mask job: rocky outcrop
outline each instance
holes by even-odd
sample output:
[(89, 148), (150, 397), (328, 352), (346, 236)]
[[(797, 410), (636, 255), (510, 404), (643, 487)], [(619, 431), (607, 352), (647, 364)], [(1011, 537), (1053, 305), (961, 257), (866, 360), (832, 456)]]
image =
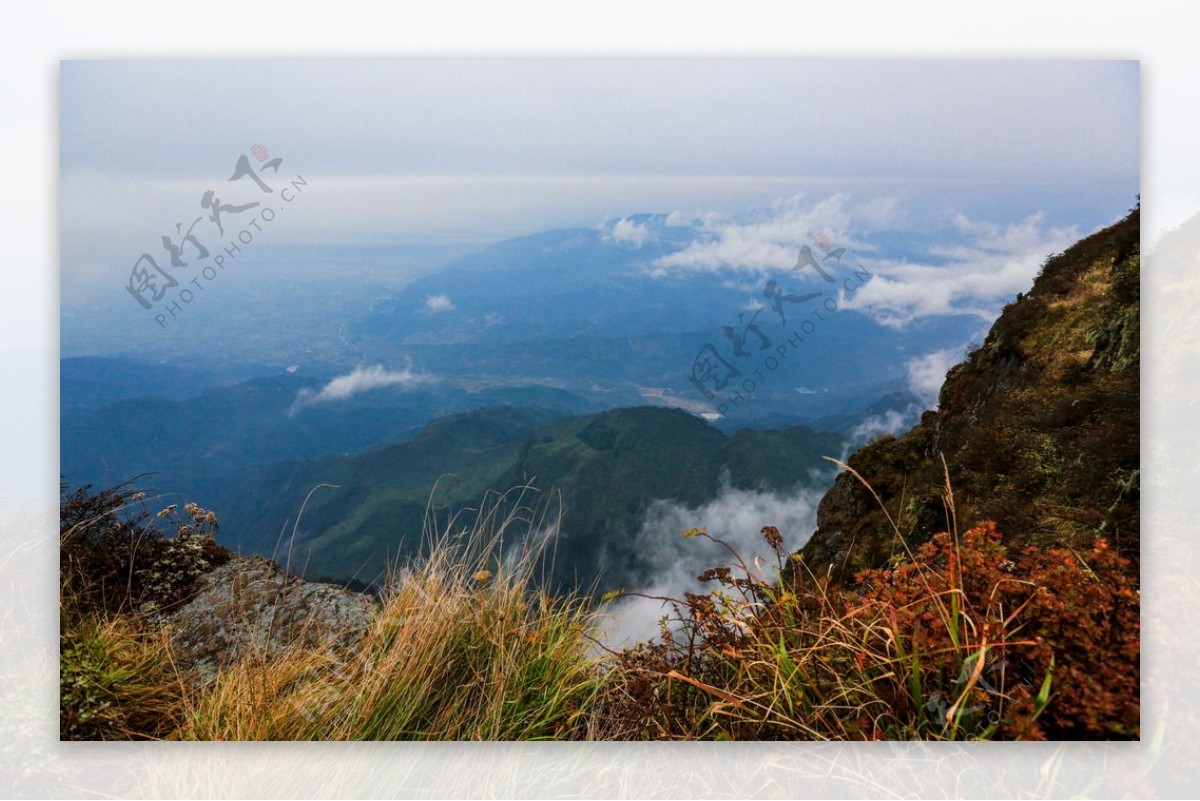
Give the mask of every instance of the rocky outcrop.
[(902, 437), (884, 437), (864, 447), (848, 461), (863, 481), (844, 471), (818, 507), (818, 528), (803, 550), (804, 562), (813, 573), (847, 579), (862, 568), (876, 567), (952, 526), (961, 530), (980, 520), (994, 520), (1009, 545), (1042, 544), (1084, 546), (1103, 535), (1136, 565), (1139, 547), (1139, 213), (1136, 208), (1124, 219), (1047, 260), (1031, 291), (1006, 307), (981, 347), (947, 374), (936, 411), (926, 412), (917, 426)]
[(282, 567), (264, 558), (234, 558), (201, 577), (190, 600), (167, 617), (179, 667), (209, 681), (220, 668), (250, 656), (270, 661), (290, 647), (351, 646), (366, 632), (378, 604), (369, 596), (332, 585), (304, 581), (287, 573)]

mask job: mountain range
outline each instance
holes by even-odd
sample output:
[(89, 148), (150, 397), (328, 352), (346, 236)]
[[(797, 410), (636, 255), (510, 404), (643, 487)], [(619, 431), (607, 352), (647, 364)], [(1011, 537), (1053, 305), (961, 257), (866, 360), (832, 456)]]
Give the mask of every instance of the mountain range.
[[(551, 231), (500, 242), (389, 285), (377, 268), (359, 281), (329, 248), (319, 254), (337, 277), (338, 335), (310, 348), (282, 353), (272, 344), (300, 342), (321, 305), (309, 292), (291, 316), (272, 317), (279, 331), (248, 327), (246, 316), (235, 313), (200, 339), (174, 337), (175, 355), (72, 356), (61, 360), (61, 473), (66, 483), (110, 486), (133, 479), (164, 503), (194, 500), (220, 513), (226, 544), (252, 553), (278, 556), (280, 543), (315, 576), (372, 583), (396, 557), (412, 552), (428, 523), (445, 526), (444, 512), (475, 509), (483, 496), (531, 484), (550, 499), (561, 493), (564, 528), (553, 573), (564, 583), (636, 581), (649, 568), (629, 547), (654, 500), (698, 505), (712, 500), (721, 486), (782, 491), (829, 480), (825, 456), (836, 456), (862, 437), (863, 421), (885, 421), (893, 429), (922, 408), (910, 385), (910, 363), (927, 354), (965, 344), (981, 325), (976, 315), (933, 316), (897, 328), (853, 310), (826, 313), (812, 333), (800, 326), (801, 303), (771, 308), (767, 281), (795, 292), (834, 296), (813, 273), (664, 272), (658, 260), (707, 237), (702, 227), (678, 224), (666, 215), (637, 215), (597, 227)], [(723, 364), (737, 379), (726, 386), (698, 379), (700, 359)], [(839, 256), (825, 266), (840, 279), (869, 280), (869, 273)], [(229, 336), (239, 340), (235, 361), (211, 356)], [(338, 485), (315, 492), (296, 523), (308, 492), (322, 484)], [(270, 285), (286, 306), (286, 285)], [(777, 370), (764, 362), (787, 352)]]

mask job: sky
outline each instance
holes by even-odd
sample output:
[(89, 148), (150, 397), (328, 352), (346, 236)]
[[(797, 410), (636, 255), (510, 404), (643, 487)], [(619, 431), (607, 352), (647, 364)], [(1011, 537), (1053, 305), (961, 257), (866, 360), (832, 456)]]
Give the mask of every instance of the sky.
[(705, 61), (400, 61), (64, 62), (62, 66), (62, 165), (64, 176), (88, 171), (161, 180), (211, 177), (211, 165), (247, 141), (268, 140), (300, 162), (340, 177), (421, 175), (806, 176), (890, 179), (1021, 180), (1117, 178), (1137, 173), (1137, 62)]
[(237, 161), (257, 143), (282, 163), (262, 175), (269, 183), (303, 177), (306, 195), (272, 223), (270, 241), (291, 244), (479, 244), (556, 227), (597, 224), (639, 212), (677, 213), (700, 219), (742, 220), (812, 209), (836, 195), (855, 205), (856, 229), (939, 226), (1004, 231), (1034, 222), (1034, 236), (1051, 243), (1112, 221), (1134, 203), (1139, 190), (1139, 68), (1137, 62), (1065, 61), (894, 62), (757, 60), (397, 61), (62, 62), (61, 69), (61, 137), (62, 295), (64, 308), (78, 302), (129, 303), (121, 287), (135, 258), (203, 213), (201, 197), (212, 188), (222, 203), (248, 202), (257, 190), (248, 180), (227, 184)]

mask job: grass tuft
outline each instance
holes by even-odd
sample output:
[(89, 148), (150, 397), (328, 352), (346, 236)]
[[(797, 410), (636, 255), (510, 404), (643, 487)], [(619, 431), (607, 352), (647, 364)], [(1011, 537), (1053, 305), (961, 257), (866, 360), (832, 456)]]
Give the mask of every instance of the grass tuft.
[(588, 704), (599, 690), (601, 674), (589, 654), (594, 617), (584, 597), (553, 598), (535, 587), (534, 579), (557, 520), (521, 507), (504, 514), (503, 498), (492, 498), (469, 530), (448, 529), (430, 538), (424, 556), (396, 569), (371, 628), (352, 649), (295, 647), (270, 660), (246, 659), (226, 671), (196, 701), (180, 734), (187, 739), (215, 740), (525, 740), (588, 737)]

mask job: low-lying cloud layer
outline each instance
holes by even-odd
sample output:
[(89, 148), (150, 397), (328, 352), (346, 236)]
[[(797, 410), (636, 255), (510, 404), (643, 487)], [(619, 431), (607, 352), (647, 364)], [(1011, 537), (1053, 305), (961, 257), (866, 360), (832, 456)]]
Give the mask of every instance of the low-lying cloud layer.
[[(756, 565), (768, 581), (775, 577), (775, 560), (761, 533), (762, 526), (775, 525), (783, 535), (785, 549), (790, 552), (800, 549), (815, 528), (816, 507), (824, 490), (802, 489), (790, 495), (735, 489), (725, 483), (715, 499), (696, 509), (665, 501), (656, 501), (648, 511), (641, 530), (633, 546), (655, 578), (648, 586), (625, 588), (647, 595), (681, 598), (684, 591), (703, 593), (713, 588), (698, 581), (696, 577), (708, 568), (730, 564), (729, 552), (704, 538), (684, 538), (681, 533), (692, 527), (705, 527), (711, 535), (729, 544), (752, 567)], [(627, 597), (615, 603), (606, 630), (605, 639), (610, 648), (657, 636), (659, 619), (671, 611), (662, 601), (647, 598)]]
[(433, 382), (437, 379), (430, 375), (416, 372), (408, 365), (397, 371), (386, 370), (381, 364), (368, 367), (359, 366), (350, 373), (332, 379), (318, 391), (301, 390), (289, 410), (289, 415), (293, 415), (305, 408), (319, 404), (342, 401), (364, 392), (385, 387), (398, 386), (408, 389)]
[(922, 410), (936, 408), (941, 388), (950, 369), (964, 359), (966, 349), (965, 345), (936, 351), (909, 360), (906, 364), (909, 388), (922, 404)]
[(882, 435), (899, 436), (917, 424), (923, 412), (937, 407), (941, 388), (950, 369), (963, 360), (967, 347), (961, 346), (939, 350), (907, 360), (908, 389), (915, 400), (903, 409), (892, 409), (882, 413), (868, 416), (849, 432), (841, 458), (844, 463), (851, 453), (868, 442)]
[(913, 404), (903, 410), (889, 410), (880, 414), (868, 416), (850, 432), (841, 460), (845, 462), (849, 455), (860, 446), (878, 437), (885, 435), (897, 435), (914, 425), (920, 413)]

